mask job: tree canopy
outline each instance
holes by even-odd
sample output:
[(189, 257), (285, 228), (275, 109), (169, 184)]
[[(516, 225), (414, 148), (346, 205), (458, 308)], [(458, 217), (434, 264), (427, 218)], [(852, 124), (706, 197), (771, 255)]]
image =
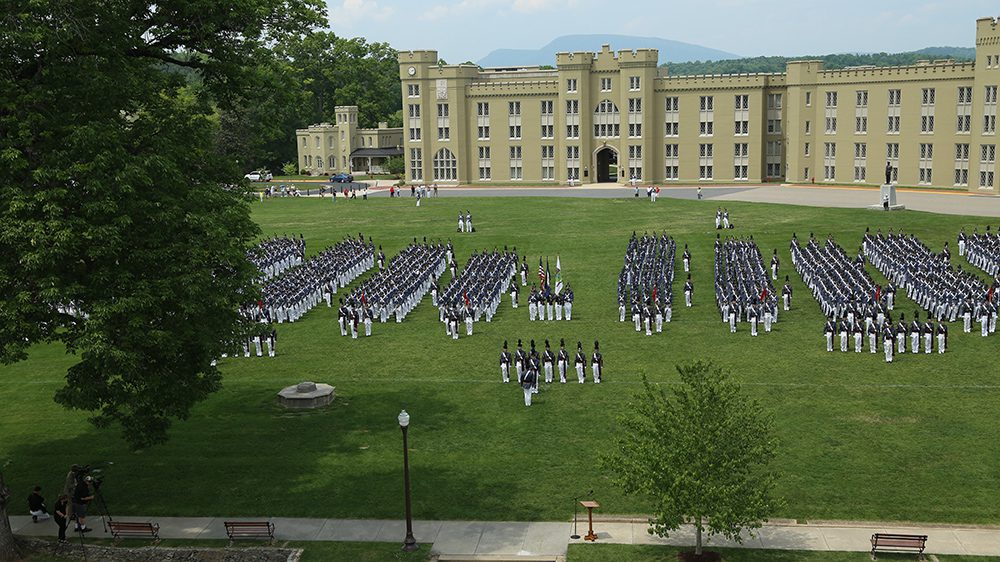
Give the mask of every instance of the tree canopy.
[(776, 475), (767, 468), (775, 453), (771, 416), (754, 400), (747, 399), (725, 371), (709, 363), (698, 362), (677, 367), (681, 382), (668, 391), (643, 377), (644, 390), (619, 418), (620, 431), (614, 439), (613, 451), (601, 460), (615, 482), (627, 493), (647, 495), (655, 504), (650, 532), (665, 537), (685, 523), (693, 524), (696, 532), (696, 554), (702, 554), (702, 533), (719, 534), (739, 542), (741, 530), (758, 528), (777, 504), (772, 495)]
[(70, 0), (5, 3), (4, 25), (0, 27), (0, 58), (5, 79), (0, 94), (0, 157), (5, 171), (0, 184), (0, 361), (22, 361), (36, 342), (60, 342), (77, 357), (55, 399), (65, 406), (90, 412), (96, 426), (116, 424), (135, 449), (165, 440), (172, 419), (185, 419), (193, 405), (220, 387), (220, 374), (212, 364), (228, 344), (248, 329), (237, 314), (238, 305), (253, 296), (254, 272), (244, 253), (259, 231), (250, 218), (246, 193), (229, 185), (237, 178), (235, 158), (218, 150), (219, 110), (228, 112), (252, 95), (271, 44), (278, 39), (312, 29), (322, 23), (323, 7), (317, 0), (250, 0), (238, 3), (198, 0), (179, 2), (74, 2)]
[(834, 70), (854, 66), (898, 66), (913, 65), (918, 61), (937, 57), (952, 58), (959, 63), (974, 59), (974, 50), (971, 56), (964, 49), (942, 50), (927, 49), (919, 52), (897, 53), (890, 53), (807, 55), (794, 57), (776, 56), (763, 56), (726, 60), (670, 63), (666, 65), (671, 75), (732, 74), (749, 73), (785, 73), (787, 62), (797, 60), (822, 60), (825, 69)]

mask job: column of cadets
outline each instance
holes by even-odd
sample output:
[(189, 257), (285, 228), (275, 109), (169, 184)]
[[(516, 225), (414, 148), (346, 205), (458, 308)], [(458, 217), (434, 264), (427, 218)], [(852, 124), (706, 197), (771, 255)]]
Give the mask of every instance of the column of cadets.
[[(879, 232), (874, 236), (866, 232), (863, 244), (864, 251), (870, 262), (890, 280), (906, 290), (908, 296), (930, 315), (940, 320), (955, 321), (959, 316), (979, 319), (983, 323), (982, 336), (995, 330), (996, 307), (994, 294), (980, 278), (960, 268), (952, 269), (950, 265), (950, 253), (946, 244), (942, 253), (936, 254), (913, 235), (895, 234), (890, 231), (887, 236)], [(965, 331), (970, 332), (971, 328), (967, 319)]]
[(757, 323), (763, 321), (765, 332), (770, 332), (772, 323), (778, 320), (777, 298), (772, 284), (771, 277), (766, 271), (760, 250), (751, 236), (748, 240), (728, 239), (724, 242), (717, 237), (715, 244), (715, 289), (717, 302), (723, 321), (728, 323), (731, 332), (735, 334), (738, 322), (747, 321), (750, 325), (752, 336), (757, 336)]
[(346, 335), (344, 323), (352, 330), (352, 335), (356, 337), (357, 323), (367, 318), (366, 328), (370, 327), (371, 318), (376, 317), (382, 322), (388, 321), (390, 315), (394, 315), (397, 322), (401, 322), (417, 305), (436, 282), (447, 266), (445, 245), (440, 242), (427, 243), (425, 238), (421, 244), (414, 238), (413, 242), (390, 260), (387, 266), (355, 288), (342, 302), (338, 314), (345, 319), (341, 324), (342, 335)]
[(291, 267), (302, 264), (305, 256), (305, 241), (301, 234), (299, 238), (285, 236), (268, 239), (248, 250), (247, 255), (248, 260), (255, 265), (261, 273), (260, 280), (265, 281), (272, 279)]
[(460, 324), (465, 324), (467, 335), (472, 335), (474, 321), (479, 321), (484, 314), (487, 322), (491, 322), (493, 317), (517, 270), (518, 260), (516, 249), (508, 251), (506, 246), (502, 252), (496, 249), (491, 252), (473, 253), (462, 272), (439, 295), (436, 284), (431, 290), (433, 304), (439, 308), (439, 318), (446, 326), (446, 334), (457, 340), (459, 336), (458, 332)]
[(330, 307), (333, 293), (350, 283), (374, 265), (374, 245), (370, 240), (366, 242), (361, 234), (356, 238), (348, 238), (310, 258), (299, 266), (293, 267), (267, 282), (262, 289), (262, 300), (256, 305), (249, 305), (243, 309), (251, 319), (267, 322), (283, 323), (296, 321), (312, 308), (324, 300)]
[(624, 322), (627, 310), (631, 312), (636, 331), (640, 331), (644, 328), (647, 336), (652, 334), (651, 324), (655, 325), (655, 332), (662, 332), (662, 322), (671, 322), (672, 316), (674, 269), (676, 245), (675, 240), (663, 233), (659, 236), (646, 233), (638, 239), (634, 231), (625, 251), (624, 264), (619, 277), (618, 288), (619, 322)]
[[(525, 352), (522, 342), (519, 338), (516, 350), (512, 355), (508, 348), (508, 342), (504, 340), (500, 356), (501, 383), (510, 383), (511, 365), (515, 368), (517, 384), (523, 389), (525, 406), (532, 406), (532, 395), (539, 393), (539, 386), (544, 372), (544, 379), (547, 384), (552, 383), (557, 374), (561, 383), (567, 383), (567, 374), (571, 368), (575, 370), (579, 384), (584, 384), (587, 359), (582, 343), (578, 341), (575, 355), (571, 355), (566, 348), (564, 339), (560, 339), (560, 349), (553, 353), (548, 340), (544, 340), (546, 350), (540, 355), (536, 349), (535, 340), (530, 340), (530, 352)], [(601, 384), (604, 372), (604, 360), (599, 347), (599, 342), (595, 340), (590, 362), (594, 384)]]
[(793, 265), (820, 305), (825, 315), (831, 318), (846, 318), (850, 311), (852, 319), (859, 319), (872, 312), (874, 316), (880, 313), (884, 316), (887, 297), (870, 276), (864, 266), (864, 259), (860, 253), (855, 259), (849, 258), (844, 250), (829, 236), (823, 247), (819, 245), (811, 234), (808, 243), (802, 247), (793, 235), (790, 247)]
[(982, 234), (975, 232), (970, 236), (965, 235), (964, 229), (958, 236), (959, 255), (965, 255), (967, 260), (972, 264), (987, 273), (995, 279), (1000, 275), (1000, 232), (991, 233), (988, 226), (986, 233)]

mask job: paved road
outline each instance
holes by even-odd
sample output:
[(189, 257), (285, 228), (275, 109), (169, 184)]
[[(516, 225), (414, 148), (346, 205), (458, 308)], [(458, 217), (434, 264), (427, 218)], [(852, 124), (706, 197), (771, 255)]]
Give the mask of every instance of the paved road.
[[(928, 534), (927, 553), (1000, 556), (1000, 529), (995, 527), (915, 525), (910, 526), (863, 522), (815, 522), (800, 525), (790, 521), (777, 521), (764, 526), (755, 537), (746, 537), (742, 545), (726, 540), (707, 541), (709, 545), (720, 547), (760, 548), (784, 550), (837, 551), (865, 552), (870, 549), (869, 537), (876, 532)], [(584, 541), (569, 539), (572, 529), (572, 522), (414, 521), (414, 534), (419, 544), (430, 547), (433, 553), (445, 555), (486, 555), (518, 557), (530, 556), (555, 558), (566, 554), (568, 545)], [(270, 518), (275, 525), (276, 539), (293, 541), (353, 541), (401, 543), (405, 535), (405, 522), (400, 520), (373, 520)], [(626, 544), (658, 544), (684, 546), (694, 545), (694, 530), (685, 526), (668, 540), (648, 535), (646, 523), (640, 520), (597, 520), (594, 524), (599, 543)], [(223, 520), (241, 520), (246, 518), (179, 517), (117, 517), (123, 521), (151, 521), (159, 524), (161, 538), (184, 539), (226, 539)], [(11, 525), (16, 534), (31, 536), (56, 536), (56, 526), (51, 520), (33, 524), (29, 516), (11, 516)], [(96, 530), (86, 536), (92, 538), (108, 538), (98, 517), (89, 517), (88, 524)], [(580, 535), (586, 534), (585, 519), (581, 519)]]

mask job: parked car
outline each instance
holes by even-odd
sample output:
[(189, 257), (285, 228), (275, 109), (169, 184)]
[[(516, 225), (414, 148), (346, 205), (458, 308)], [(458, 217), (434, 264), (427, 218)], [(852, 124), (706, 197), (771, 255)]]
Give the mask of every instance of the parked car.
[(344, 173), (338, 173), (330, 177), (330, 182), (335, 183), (349, 183), (353, 182), (353, 175)]
[(267, 182), (272, 181), (273, 177), (271, 173), (265, 170), (258, 170), (245, 175), (244, 178), (250, 181), (255, 182)]

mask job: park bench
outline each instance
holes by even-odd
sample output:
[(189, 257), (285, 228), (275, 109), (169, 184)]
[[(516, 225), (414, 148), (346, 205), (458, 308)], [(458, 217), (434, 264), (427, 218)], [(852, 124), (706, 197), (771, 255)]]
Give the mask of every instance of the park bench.
[(107, 522), (110, 531), (116, 543), (125, 538), (148, 538), (153, 539), (156, 543), (160, 540), (158, 535), (159, 525), (154, 523), (144, 522), (125, 522), (112, 520)]
[(921, 557), (926, 545), (927, 535), (892, 534), (890, 533), (874, 533), (871, 538), (871, 556), (874, 561), (876, 551), (915, 551), (919, 553)]
[(231, 542), (237, 539), (259, 539), (268, 538), (273, 544), (274, 538), (274, 524), (268, 521), (243, 521), (241, 522), (229, 521), (224, 522), (227, 534)]

